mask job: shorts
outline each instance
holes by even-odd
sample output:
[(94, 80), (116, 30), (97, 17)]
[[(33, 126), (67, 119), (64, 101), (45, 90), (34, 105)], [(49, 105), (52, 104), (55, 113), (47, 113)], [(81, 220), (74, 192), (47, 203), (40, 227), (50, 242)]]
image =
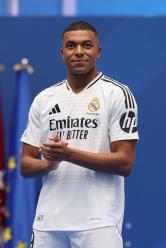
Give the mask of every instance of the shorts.
[(97, 228), (97, 229), (82, 231), (42, 231), (34, 230), (33, 232), (31, 244), (30, 248), (123, 248), (123, 245), (122, 238), (118, 229), (115, 225), (111, 227)]

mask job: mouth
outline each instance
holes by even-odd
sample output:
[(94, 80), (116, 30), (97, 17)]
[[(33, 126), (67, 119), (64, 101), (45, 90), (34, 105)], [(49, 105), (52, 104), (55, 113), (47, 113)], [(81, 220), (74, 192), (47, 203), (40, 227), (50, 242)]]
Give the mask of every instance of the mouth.
[(70, 62), (75, 63), (86, 63), (88, 61), (86, 60), (73, 60)]

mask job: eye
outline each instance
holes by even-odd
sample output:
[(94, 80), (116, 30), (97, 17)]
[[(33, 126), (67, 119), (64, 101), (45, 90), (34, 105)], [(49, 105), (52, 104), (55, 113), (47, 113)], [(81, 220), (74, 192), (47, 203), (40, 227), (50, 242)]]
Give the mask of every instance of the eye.
[(93, 47), (93, 45), (91, 41), (86, 41), (84, 44), (84, 48), (89, 49)]
[(66, 44), (66, 48), (71, 49), (75, 48), (74, 47), (74, 43), (72, 42), (67, 42)]

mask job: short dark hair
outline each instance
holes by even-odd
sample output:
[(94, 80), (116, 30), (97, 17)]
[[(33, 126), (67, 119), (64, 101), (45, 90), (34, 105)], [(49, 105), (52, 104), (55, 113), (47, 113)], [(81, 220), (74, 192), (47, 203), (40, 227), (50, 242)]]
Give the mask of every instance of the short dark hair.
[(72, 23), (65, 28), (62, 35), (63, 37), (64, 33), (65, 33), (69, 31), (84, 30), (89, 30), (95, 33), (95, 34), (99, 39), (99, 35), (95, 27), (93, 26), (89, 23), (85, 21), (81, 20), (79, 21), (77, 21)]

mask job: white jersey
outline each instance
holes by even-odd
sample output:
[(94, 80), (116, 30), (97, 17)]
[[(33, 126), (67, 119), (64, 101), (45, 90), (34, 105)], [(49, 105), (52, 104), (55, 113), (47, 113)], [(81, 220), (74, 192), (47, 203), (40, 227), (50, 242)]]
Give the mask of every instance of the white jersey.
[[(38, 94), (34, 100), (30, 110), (28, 125), (21, 139), (22, 142), (38, 147), (45, 142), (47, 142), (49, 137), (57, 136), (67, 141), (69, 146), (75, 148), (95, 153), (100, 152), (111, 152), (110, 143), (114, 141), (123, 140), (138, 139), (137, 126), (137, 107), (133, 96), (129, 88), (107, 77), (101, 73), (92, 81), (78, 94), (74, 93), (66, 80), (47, 89)], [(88, 169), (68, 162), (62, 161), (59, 166), (43, 177), (43, 186), (40, 194), (33, 227), (38, 230), (44, 231), (57, 230), (87, 230), (101, 227), (117, 225), (121, 231), (124, 211), (124, 178), (121, 176), (107, 174)]]

